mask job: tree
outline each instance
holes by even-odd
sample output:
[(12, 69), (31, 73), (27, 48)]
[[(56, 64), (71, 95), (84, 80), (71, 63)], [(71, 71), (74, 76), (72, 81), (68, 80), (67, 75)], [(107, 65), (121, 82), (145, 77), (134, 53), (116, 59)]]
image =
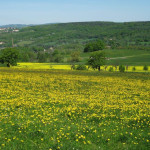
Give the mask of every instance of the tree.
[(80, 52), (76, 51), (75, 51), (71, 53), (71, 60), (69, 61), (74, 62), (79, 62), (80, 60)]
[(17, 62), (19, 57), (19, 53), (16, 49), (12, 48), (5, 48), (7, 49), (3, 49), (0, 56), (0, 62), (4, 64), (5, 63), (6, 63), (8, 68), (9, 67), (12, 65), (13, 66), (17, 65)]
[(84, 49), (84, 52), (91, 52), (95, 51), (102, 50), (106, 47), (105, 46), (104, 42), (100, 41), (102, 40), (98, 40), (96, 41), (87, 43)]
[(56, 50), (52, 53), (52, 57), (51, 61), (53, 62), (57, 62), (58, 63), (63, 62), (63, 55), (59, 52), (61, 51)]
[(105, 53), (103, 52), (97, 51), (99, 52), (96, 52), (92, 53), (90, 57), (89, 56), (88, 65), (90, 66), (94, 69), (98, 69), (100, 71), (101, 70), (101, 66), (105, 65), (106, 57), (105, 58)]

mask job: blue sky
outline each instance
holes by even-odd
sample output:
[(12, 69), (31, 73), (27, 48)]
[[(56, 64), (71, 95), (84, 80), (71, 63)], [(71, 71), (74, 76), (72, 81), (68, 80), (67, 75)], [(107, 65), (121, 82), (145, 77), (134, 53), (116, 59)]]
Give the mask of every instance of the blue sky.
[(112, 21), (116, 22), (139, 21), (150, 21), (150, 0), (0, 0), (0, 25), (9, 24), (42, 24), (46, 23), (65, 22), (71, 22), (92, 21)]

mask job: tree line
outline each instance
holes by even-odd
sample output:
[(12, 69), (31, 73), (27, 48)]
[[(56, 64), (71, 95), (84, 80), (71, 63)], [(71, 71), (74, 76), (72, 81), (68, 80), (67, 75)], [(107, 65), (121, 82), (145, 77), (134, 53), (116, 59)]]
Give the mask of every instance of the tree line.
[[(27, 51), (26, 53), (22, 53), (22, 56), (19, 52), (18, 49), (14, 48), (8, 48), (1, 50), (0, 57), (0, 63), (5, 64), (9, 67), (12, 65), (13, 66), (17, 65), (17, 61), (23, 57), (23, 58), (25, 61), (23, 62), (29, 61), (29, 53), (32, 57), (36, 57), (39, 63), (46, 62), (46, 59), (48, 59), (52, 62), (58, 62), (56, 63), (62, 62), (63, 56), (63, 55), (60, 51), (52, 49), (48, 51), (44, 50), (44, 51), (39, 50), (41, 49), (34, 49), (35, 53), (36, 51), (36, 56), (32, 55), (31, 51)], [(105, 44), (104, 42), (100, 40), (95, 40), (97, 41), (93, 41), (86, 44), (84, 48), (84, 53), (88, 52), (92, 52), (87, 62), (87, 64), (88, 66), (98, 70), (99, 71), (101, 71), (101, 66), (103, 66), (107, 63), (106, 62), (107, 59), (104, 51), (101, 51), (105, 48)], [(79, 58), (80, 52), (76, 51), (73, 51), (70, 56), (71, 56), (70, 59), (67, 60), (72, 63), (72, 69), (81, 70), (85, 70), (87, 66), (83, 65), (78, 65), (76, 68), (74, 63), (79, 62), (80, 60), (80, 56)], [(124, 72), (125, 70), (125, 66), (121, 65), (119, 67), (120, 72)], [(144, 71), (148, 70), (148, 66), (145, 65), (143, 69)], [(113, 71), (113, 67), (110, 67), (109, 71)], [(133, 67), (133, 71), (137, 70), (135, 69), (137, 68)], [(105, 69), (106, 71), (106, 68)]]

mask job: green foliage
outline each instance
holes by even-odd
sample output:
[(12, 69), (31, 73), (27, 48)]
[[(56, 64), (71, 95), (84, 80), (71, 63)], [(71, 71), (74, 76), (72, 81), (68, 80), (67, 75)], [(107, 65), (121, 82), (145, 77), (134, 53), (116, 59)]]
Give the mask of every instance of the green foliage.
[(71, 66), (71, 70), (75, 70), (76, 68), (75, 64), (72, 64)]
[(121, 72), (125, 72), (125, 66), (124, 65), (120, 65), (119, 68), (120, 73)]
[(117, 47), (121, 45), (115, 41), (111, 39), (111, 40), (108, 41), (108, 45), (113, 49), (117, 48)]
[(39, 63), (47, 62), (46, 61), (46, 54), (42, 52), (38, 52), (37, 57)]
[(105, 48), (105, 44), (100, 40), (96, 40), (98, 41), (89, 42), (88, 45), (87, 43), (84, 49), (84, 52), (91, 52), (95, 51), (102, 50)]
[(75, 51), (71, 53), (71, 60), (69, 61), (74, 62), (79, 62), (80, 60), (80, 52), (76, 51)]
[(136, 71), (136, 67), (134, 66), (133, 65), (132, 71)]
[[(146, 49), (147, 47), (149, 50), (150, 44), (150, 22), (128, 22), (124, 23), (104, 22), (82, 22), (80, 23), (65, 23), (45, 25), (32, 26), (30, 27), (22, 28), (19, 32), (13, 33), (14, 43), (15, 45), (20, 46), (30, 46), (43, 47), (45, 48), (61, 46), (68, 44), (75, 45), (81, 45), (94, 40), (100, 39), (104, 41), (105, 41), (105, 43), (113, 48), (118, 47), (133, 46), (142, 47)], [(5, 33), (1, 33), (0, 40), (1, 41), (5, 43), (2, 47), (6, 47), (11, 46), (10, 36), (10, 32), (6, 33), (5, 31)]]
[(61, 51), (56, 50), (52, 53), (51, 62), (55, 62), (58, 63), (63, 62), (63, 55), (59, 52)]
[(114, 71), (113, 67), (110, 67), (109, 70), (109, 72), (113, 72)]
[(56, 55), (54, 59), (54, 62), (58, 63), (63, 62), (63, 56), (59, 54), (60, 55)]
[(29, 57), (29, 61), (32, 62), (36, 62), (37, 58), (37, 54), (35, 53), (36, 52), (31, 51), (27, 52), (27, 53)]
[(143, 68), (143, 70), (148, 71), (148, 66), (146, 64)]
[(6, 63), (8, 68), (9, 66), (10, 68), (10, 65), (14, 66), (18, 64), (17, 63), (19, 56), (19, 52), (14, 48), (5, 48), (7, 49), (3, 49), (0, 56), (0, 62), (2, 63)]
[(77, 65), (76, 70), (87, 70), (86, 66), (82, 64), (78, 64), (80, 65)]
[(92, 67), (94, 69), (98, 69), (100, 72), (101, 68), (100, 67), (104, 65), (105, 65), (106, 61), (105, 63), (106, 59), (105, 54), (106, 53), (98, 51), (93, 53), (92, 53), (88, 60), (88, 65)]

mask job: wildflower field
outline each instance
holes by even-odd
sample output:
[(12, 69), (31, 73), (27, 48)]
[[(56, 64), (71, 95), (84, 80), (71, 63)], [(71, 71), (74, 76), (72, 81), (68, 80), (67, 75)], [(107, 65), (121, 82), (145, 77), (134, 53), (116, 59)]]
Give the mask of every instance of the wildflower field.
[(148, 150), (150, 147), (150, 129), (149, 131), (150, 123), (149, 119), (150, 117), (150, 73), (132, 73), (106, 72), (59, 70), (41, 70), (17, 68), (0, 68), (0, 149), (5, 150), (76, 150), (135, 150)]
[[(71, 66), (73, 66), (68, 64), (62, 63), (29, 63), (25, 62), (27, 63), (18, 63), (17, 66), (13, 66), (13, 68), (17, 68), (22, 69), (20, 68), (31, 69), (43, 69), (58, 70), (71, 70)], [(126, 69), (126, 72), (146, 72), (150, 72), (150, 69), (149, 69), (146, 71), (143, 70), (143, 67), (145, 66), (128, 66), (128, 69)], [(107, 69), (105, 69), (106, 66), (103, 66), (100, 68), (104, 71), (109, 71), (109, 68), (112, 67), (113, 67), (113, 71), (120, 71), (119, 70), (119, 66), (117, 66), (117, 70), (116, 69), (114, 66), (108, 65), (107, 65)], [(91, 68), (88, 69), (88, 66), (86, 66), (88, 70), (93, 71), (95, 71)], [(135, 70), (133, 71), (133, 67), (135, 67)], [(147, 67), (150, 68), (150, 66)]]

